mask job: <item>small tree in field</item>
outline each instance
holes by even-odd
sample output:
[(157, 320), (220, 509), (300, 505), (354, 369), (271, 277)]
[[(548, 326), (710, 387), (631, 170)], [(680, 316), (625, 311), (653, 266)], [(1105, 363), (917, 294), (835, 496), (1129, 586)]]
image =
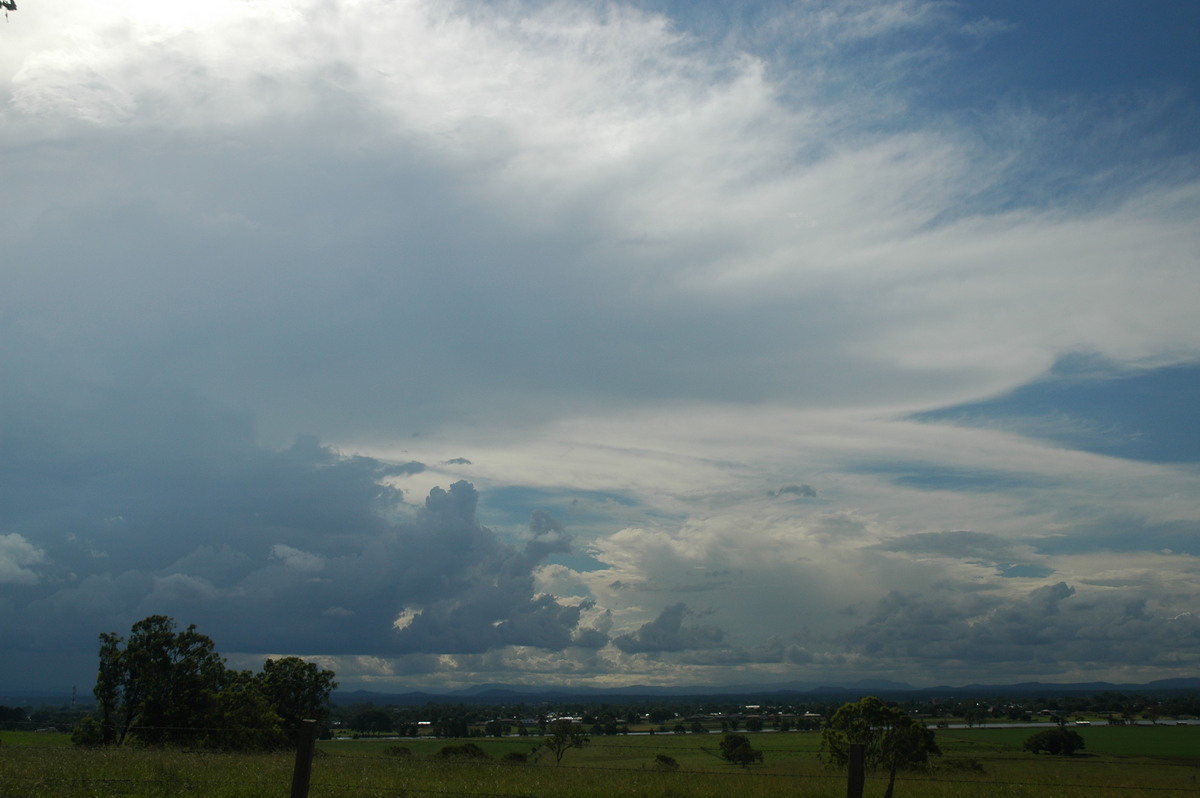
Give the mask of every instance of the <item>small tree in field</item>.
[(762, 751), (754, 749), (746, 736), (738, 734), (726, 734), (722, 740), (720, 746), (723, 758), (732, 763), (740, 765), (744, 768), (748, 768), (753, 762), (763, 762), (763, 755)]
[(1082, 738), (1078, 733), (1060, 726), (1053, 729), (1047, 729), (1033, 735), (1024, 741), (1023, 748), (1027, 751), (1037, 754), (1043, 751), (1047, 753), (1069, 756), (1078, 750), (1083, 750), (1085, 746)]
[(876, 697), (868, 696), (857, 702), (845, 704), (837, 710), (822, 733), (821, 751), (831, 763), (844, 766), (848, 762), (850, 745), (861, 744), (865, 747), (867, 767), (887, 769), (890, 776), (884, 798), (892, 798), (897, 771), (902, 768), (918, 768), (926, 765), (931, 754), (937, 755), (941, 753), (934, 740), (934, 732), (910, 717), (899, 707), (886, 704)]
[(558, 720), (549, 725), (550, 734), (545, 739), (544, 744), (554, 754), (557, 764), (561, 764), (561, 761), (567, 750), (574, 748), (581, 748), (591, 740), (585, 733), (582, 725), (568, 720)]

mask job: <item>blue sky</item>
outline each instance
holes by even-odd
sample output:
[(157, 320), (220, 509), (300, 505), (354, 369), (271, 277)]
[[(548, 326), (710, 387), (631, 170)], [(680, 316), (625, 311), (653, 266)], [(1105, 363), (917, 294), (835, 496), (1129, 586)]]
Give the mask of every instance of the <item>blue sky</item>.
[(201, 4), (65, 2), (49, 10), (30, 0), (0, 30), (0, 607), (0, 687), (43, 690), (91, 683), (98, 636), (159, 612), (199, 626), (240, 667), (288, 653), (319, 659), (348, 687), (436, 689), (499, 681), (539, 684), (731, 684), (885, 678), (921, 685), (991, 681), (1142, 680), (1195, 674), (1200, 657), (1200, 446), (1194, 409), (1200, 392), (1200, 144), (1200, 74), (1194, 53), (1200, 10), (1175, 2), (553, 2), (225, 0)]

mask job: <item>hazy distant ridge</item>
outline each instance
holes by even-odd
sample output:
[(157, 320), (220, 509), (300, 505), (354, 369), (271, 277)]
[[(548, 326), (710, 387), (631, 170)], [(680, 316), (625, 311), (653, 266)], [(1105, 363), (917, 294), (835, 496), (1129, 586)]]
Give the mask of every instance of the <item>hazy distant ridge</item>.
[(557, 686), (547, 687), (491, 683), (450, 691), (413, 691), (390, 693), (361, 690), (336, 692), (333, 697), (336, 703), (372, 702), (419, 703), (469, 699), (479, 702), (496, 702), (575, 698), (631, 698), (729, 696), (796, 696), (816, 699), (871, 693), (898, 697), (902, 695), (918, 698), (924, 695), (964, 694), (979, 695), (1017, 695), (1071, 693), (1182, 691), (1200, 690), (1200, 678), (1174, 678), (1143, 683), (1112, 683), (1104, 682), (1058, 683), (1029, 682), (1009, 684), (978, 684), (917, 688), (905, 683), (886, 680), (863, 680), (854, 682), (825, 684), (793, 682), (764, 685), (689, 686), (671, 687), (636, 685), (614, 688)]
[[(1142, 683), (1122, 683), (1096, 682), (1064, 683), (1027, 682), (1008, 684), (979, 684), (917, 688), (905, 683), (887, 680), (864, 680), (842, 683), (818, 683), (790, 682), (761, 685), (688, 686), (672, 687), (638, 685), (610, 688), (597, 688), (585, 686), (538, 686), (492, 683), (445, 691), (402, 690), (394, 692), (359, 690), (334, 692), (332, 699), (335, 704), (367, 703), (410, 705), (451, 701), (470, 703), (515, 703), (549, 700), (626, 698), (631, 700), (660, 698), (719, 697), (771, 697), (819, 700), (874, 694), (893, 698), (956, 695), (1020, 695), (1117, 692), (1134, 693), (1173, 691), (1200, 691), (1200, 678), (1173, 678)], [(38, 690), (0, 690), (0, 705), (20, 706), (71, 703), (71, 692)], [(74, 699), (80, 706), (94, 703), (90, 689), (79, 689)]]

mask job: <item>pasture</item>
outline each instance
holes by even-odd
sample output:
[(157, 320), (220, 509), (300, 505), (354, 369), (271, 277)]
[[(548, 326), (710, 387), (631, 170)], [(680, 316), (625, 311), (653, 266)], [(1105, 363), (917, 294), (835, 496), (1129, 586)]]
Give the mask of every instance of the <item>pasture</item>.
[[(812, 732), (750, 734), (753, 745), (764, 752), (764, 763), (746, 769), (726, 763), (717, 753), (721, 734), (669, 734), (596, 737), (587, 747), (568, 751), (560, 766), (549, 753), (535, 754), (538, 737), (475, 738), (470, 740), (488, 755), (488, 759), (438, 758), (441, 748), (467, 741), (374, 739), (322, 741), (313, 768), (312, 797), (371, 796), (510, 798), (610, 798), (614, 795), (706, 798), (804, 796), (840, 798), (845, 795), (845, 776), (824, 767), (817, 757), (820, 735)], [(1161, 798), (1200, 794), (1200, 726), (1092, 727), (1081, 731), (1088, 749), (1079, 757), (1034, 756), (1020, 749), (1030, 729), (938, 730), (937, 739), (944, 754), (929, 772), (901, 774), (896, 796), (1006, 796), (1073, 798)], [(211, 796), (215, 798), (257, 798), (289, 795), (293, 754), (228, 754), (135, 748), (101, 750), (72, 748), (62, 734), (0, 732), (0, 796), (55, 798), (70, 796)], [(867, 780), (866, 796), (883, 795), (884, 778), (878, 773)], [(659, 754), (674, 759), (678, 769), (664, 769), (656, 759)], [(525, 763), (500, 761), (508, 754), (526, 754)]]

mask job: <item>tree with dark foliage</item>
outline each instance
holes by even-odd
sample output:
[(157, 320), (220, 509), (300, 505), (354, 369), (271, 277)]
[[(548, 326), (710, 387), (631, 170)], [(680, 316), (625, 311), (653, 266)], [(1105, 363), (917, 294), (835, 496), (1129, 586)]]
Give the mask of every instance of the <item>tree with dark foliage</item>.
[(334, 672), (320, 668), (315, 664), (293, 656), (265, 660), (261, 671), (257, 677), (261, 690), (281, 718), (283, 728), (293, 735), (300, 729), (302, 720), (311, 719), (317, 721), (318, 729), (326, 729), (329, 725), (329, 696), (337, 686)]
[(135, 728), (138, 739), (150, 745), (193, 744), (212, 713), (213, 703), (225, 680), (226, 668), (211, 639), (197, 632), (194, 624), (181, 632), (176, 632), (174, 620), (156, 614), (134, 624), (127, 642), (113, 633), (101, 634), (98, 675), (94, 693), (97, 699), (104, 744), (122, 744)]
[(722, 757), (732, 763), (740, 765), (744, 768), (748, 768), (753, 762), (763, 762), (763, 752), (753, 748), (748, 738), (744, 735), (731, 733), (725, 735), (720, 744)]
[(336, 686), (333, 673), (294, 657), (266, 661), (262, 673), (229, 670), (210, 638), (199, 633), (194, 625), (177, 632), (173, 618), (154, 614), (133, 625), (128, 641), (113, 633), (101, 633), (97, 681), (94, 689), (99, 719), (87, 716), (75, 730), (72, 740), (79, 745), (123, 745), (131, 736), (148, 745), (179, 745), (229, 749), (268, 748), (288, 744), (284, 730), (297, 729), (304, 718), (326, 719), (329, 694)]
[(889, 780), (885, 798), (892, 798), (897, 771), (902, 768), (920, 768), (926, 765), (931, 754), (937, 755), (941, 753), (934, 740), (934, 732), (912, 718), (900, 707), (886, 704), (876, 697), (868, 696), (857, 702), (842, 705), (833, 716), (822, 733), (821, 751), (831, 763), (844, 766), (848, 762), (850, 744), (864, 744), (867, 767), (888, 769)]
[(1061, 755), (1068, 756), (1079, 750), (1083, 750), (1085, 746), (1082, 737), (1074, 731), (1061, 726), (1051, 729), (1047, 729), (1033, 735), (1024, 741), (1023, 748), (1035, 754), (1045, 752), (1054, 755)]

